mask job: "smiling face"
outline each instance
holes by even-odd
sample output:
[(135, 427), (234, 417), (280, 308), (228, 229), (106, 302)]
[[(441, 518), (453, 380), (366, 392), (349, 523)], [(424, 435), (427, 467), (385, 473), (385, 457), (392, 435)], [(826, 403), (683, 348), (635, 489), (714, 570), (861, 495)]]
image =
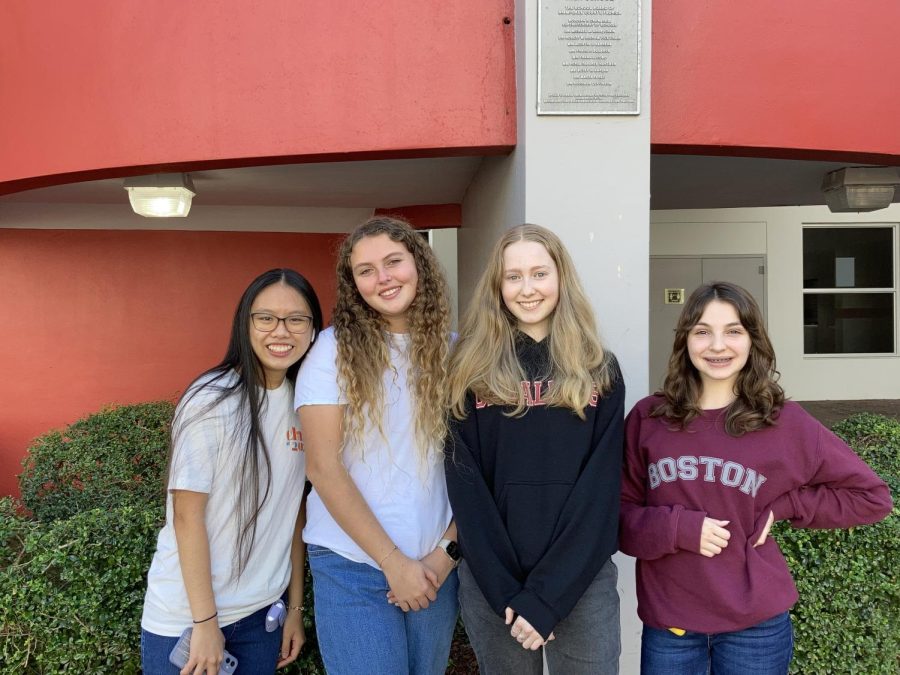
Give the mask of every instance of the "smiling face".
[(733, 393), (735, 383), (740, 372), (744, 367), (749, 357), (751, 348), (751, 337), (741, 322), (737, 311), (732, 304), (719, 300), (712, 300), (706, 306), (698, 323), (690, 330), (687, 340), (687, 349), (690, 360), (699, 373), (704, 389), (728, 387), (728, 393)]
[[(248, 327), (251, 345), (262, 366), (267, 388), (274, 389), (281, 385), (284, 380), (287, 369), (301, 358), (309, 348), (312, 336), (312, 327), (307, 323), (308, 328), (304, 334), (291, 333), (287, 328), (284, 321), (277, 321), (276, 326), (269, 332), (258, 330), (251, 320)], [(275, 283), (261, 290), (251, 305), (251, 314), (266, 314), (279, 318), (286, 318), (302, 316), (311, 317), (312, 313), (308, 304), (304, 298), (297, 290), (283, 283)]]
[(407, 313), (416, 296), (418, 281), (418, 274), (414, 257), (403, 243), (394, 241), (386, 233), (362, 238), (354, 245), (350, 255), (350, 266), (356, 287), (363, 300), (386, 320), (390, 331), (394, 333), (408, 333)]
[(504, 249), (501, 288), (501, 294), (504, 304), (516, 319), (518, 329), (539, 342), (549, 334), (550, 318), (557, 305), (559, 297), (559, 278), (556, 264), (544, 246), (537, 242), (522, 240), (511, 244)]

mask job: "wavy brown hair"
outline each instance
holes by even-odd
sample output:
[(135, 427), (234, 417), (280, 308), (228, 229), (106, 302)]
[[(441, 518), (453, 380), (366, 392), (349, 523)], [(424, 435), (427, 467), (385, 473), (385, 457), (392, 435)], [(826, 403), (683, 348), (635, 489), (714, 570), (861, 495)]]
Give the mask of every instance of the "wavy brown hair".
[(340, 245), (337, 263), (337, 300), (333, 318), (337, 347), (338, 372), (347, 400), (344, 419), (345, 448), (354, 445), (363, 454), (362, 439), (366, 420), (385, 437), (382, 425), (382, 414), (384, 405), (383, 374), (390, 367), (387, 321), (362, 298), (357, 289), (350, 261), (354, 246), (365, 237), (386, 235), (393, 241), (401, 243), (413, 256), (418, 276), (416, 295), (408, 310), (410, 385), (414, 403), (416, 440), (423, 465), (439, 459), (447, 429), (445, 395), (448, 370), (450, 335), (449, 291), (441, 267), (426, 239), (405, 221), (389, 217), (373, 217), (356, 228)]
[(569, 255), (559, 238), (547, 228), (531, 224), (524, 224), (508, 230), (495, 245), (464, 317), (458, 340), (452, 356), (449, 392), (451, 413), (458, 419), (464, 418), (466, 393), (471, 390), (480, 400), (511, 407), (510, 416), (522, 415), (526, 409), (526, 400), (521, 382), (527, 378), (516, 356), (515, 343), (518, 322), (502, 301), (503, 256), (507, 246), (522, 241), (536, 242), (544, 247), (556, 265), (559, 281), (559, 300), (550, 317), (550, 366), (554, 381), (547, 398), (549, 405), (569, 408), (581, 418), (585, 418), (584, 410), (595, 390), (601, 395), (610, 389), (617, 374), (614, 357), (604, 350), (598, 335), (595, 318)]
[(784, 401), (784, 391), (778, 383), (779, 376), (774, 350), (766, 331), (762, 314), (754, 298), (743, 288), (730, 282), (711, 282), (698, 287), (688, 299), (676, 325), (674, 342), (662, 391), (658, 392), (665, 397), (665, 402), (652, 411), (651, 416), (664, 416), (681, 429), (702, 413), (699, 403), (702, 391), (701, 376), (691, 361), (687, 346), (689, 333), (699, 322), (708, 304), (714, 300), (726, 302), (735, 308), (741, 324), (751, 337), (751, 347), (747, 362), (735, 381), (735, 399), (727, 408), (725, 426), (727, 433), (733, 436), (740, 436), (747, 432), (774, 425)]

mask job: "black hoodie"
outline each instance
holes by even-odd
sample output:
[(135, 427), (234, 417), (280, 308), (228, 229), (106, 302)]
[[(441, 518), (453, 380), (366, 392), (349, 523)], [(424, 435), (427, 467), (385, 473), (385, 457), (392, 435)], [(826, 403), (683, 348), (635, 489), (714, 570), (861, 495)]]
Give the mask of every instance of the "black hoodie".
[(517, 335), (516, 354), (529, 380), (522, 383), (528, 406), (523, 417), (508, 417), (506, 407), (483, 404), (470, 394), (467, 401), (467, 417), (461, 421), (452, 418), (445, 463), (449, 498), (457, 525), (462, 553), (488, 603), (501, 618), (507, 606), (528, 621), (544, 639), (568, 615), (604, 564), (616, 550), (623, 443), (624, 385), (617, 365), (613, 362), (614, 385), (603, 397), (595, 397), (585, 409), (586, 420), (582, 420), (569, 409), (547, 406), (543, 400), (552, 379), (549, 373), (549, 338), (538, 343), (522, 333)]

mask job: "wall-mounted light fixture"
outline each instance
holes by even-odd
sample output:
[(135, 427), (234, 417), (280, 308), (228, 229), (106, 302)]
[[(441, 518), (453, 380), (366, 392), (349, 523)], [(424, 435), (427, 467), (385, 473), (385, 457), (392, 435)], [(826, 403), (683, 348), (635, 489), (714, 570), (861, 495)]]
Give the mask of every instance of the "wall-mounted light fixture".
[(895, 167), (848, 167), (827, 173), (823, 180), (822, 187), (827, 205), (831, 212), (861, 212), (878, 210), (889, 206), (894, 198), (895, 186), (900, 185), (900, 175)]
[(192, 198), (196, 194), (192, 181), (188, 174), (182, 173), (156, 174), (125, 179), (124, 186), (128, 193), (131, 206), (136, 214), (146, 217), (186, 217), (190, 210)]

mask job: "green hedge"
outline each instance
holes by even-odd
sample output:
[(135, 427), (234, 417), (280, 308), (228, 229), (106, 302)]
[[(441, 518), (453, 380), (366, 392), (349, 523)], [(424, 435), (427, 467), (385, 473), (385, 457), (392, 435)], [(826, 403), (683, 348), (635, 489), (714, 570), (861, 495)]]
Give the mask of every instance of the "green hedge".
[[(107, 409), (82, 419), (61, 432), (53, 431), (37, 439), (30, 449), (20, 481), (24, 506), (8, 498), (0, 500), (0, 674), (61, 673), (140, 673), (140, 623), (147, 573), (164, 516), (164, 489), (169, 427), (174, 407), (169, 402), (158, 402)], [(315, 637), (312, 613), (311, 581), (308, 570), (304, 620), (308, 640), (297, 662), (281, 672), (324, 675)]]
[(128, 505), (141, 506), (159, 503), (164, 493), (164, 477), (168, 453), (169, 424), (173, 414), (173, 405), (168, 402), (155, 402), (107, 409), (79, 420), (62, 431), (52, 431), (36, 439), (30, 448), (19, 480), (23, 502), (42, 523), (65, 518), (93, 508), (116, 508)]
[(0, 572), (0, 662), (5, 673), (140, 673), (139, 620), (145, 587), (145, 579), (162, 515), (162, 509), (126, 506), (114, 509), (95, 509), (49, 523), (35, 523), (10, 515), (7, 508), (0, 518), (0, 528), (16, 559)]
[(865, 675), (895, 675), (900, 672), (900, 500), (900, 422), (871, 414), (859, 414), (837, 424), (834, 428), (890, 486), (895, 505), (891, 516), (878, 524), (846, 530), (822, 530), (794, 529), (780, 522), (773, 531), (793, 573), (801, 599), (792, 611), (795, 634), (795, 652), (791, 672), (822, 675), (843, 673)]
[[(13, 514), (8, 501), (0, 507), (0, 532), (5, 558), (0, 580), (0, 673), (102, 673), (131, 674), (140, 672), (140, 622), (148, 570), (164, 513), (160, 505), (147, 508), (128, 506), (115, 509), (95, 509), (44, 525)], [(306, 645), (297, 666), (279, 672), (325, 675), (316, 648)], [(315, 632), (310, 615), (306, 617), (307, 632), (315, 646)], [(304, 603), (311, 607), (310, 595)]]

